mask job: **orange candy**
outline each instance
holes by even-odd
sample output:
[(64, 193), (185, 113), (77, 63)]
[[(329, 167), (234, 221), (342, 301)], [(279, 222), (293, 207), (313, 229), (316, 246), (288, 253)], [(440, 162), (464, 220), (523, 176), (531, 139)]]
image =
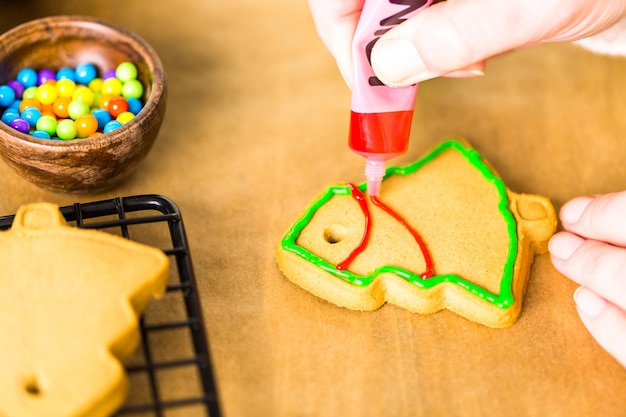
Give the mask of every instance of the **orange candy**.
[(53, 106), (52, 104), (42, 104), (40, 109), (42, 114), (45, 113), (54, 113)]
[(22, 100), (19, 107), (20, 113), (27, 107), (35, 107), (40, 110), (41, 110), (41, 103), (35, 98), (24, 98), (26, 99), (22, 99)]
[(102, 94), (98, 99), (98, 107), (104, 110), (108, 110), (108, 106), (111, 99), (116, 96), (110, 94)]
[(76, 119), (75, 124), (77, 132), (77, 136), (80, 138), (84, 138), (88, 137), (96, 132), (98, 127), (98, 122), (96, 118), (91, 114), (83, 114)]
[(71, 97), (58, 97), (53, 104), (53, 112), (58, 118), (65, 119), (69, 117), (68, 110), (69, 105), (71, 101)]

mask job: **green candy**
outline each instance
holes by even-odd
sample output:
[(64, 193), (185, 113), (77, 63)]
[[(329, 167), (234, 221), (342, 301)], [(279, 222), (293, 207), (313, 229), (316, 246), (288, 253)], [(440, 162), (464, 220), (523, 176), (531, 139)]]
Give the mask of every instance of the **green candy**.
[(57, 129), (56, 133), (59, 138), (63, 140), (70, 140), (75, 139), (77, 134), (77, 130), (74, 121), (69, 119), (65, 119), (58, 122)]
[(57, 121), (55, 117), (47, 115), (43, 115), (37, 120), (36, 125), (36, 129), (39, 130), (44, 131), (50, 135), (50, 136), (54, 136), (56, 132), (57, 128)]
[(68, 114), (71, 119), (75, 120), (82, 115), (89, 113), (89, 105), (85, 102), (81, 100), (72, 100), (68, 106)]
[(123, 83), (122, 90), (122, 96), (127, 99), (131, 98), (135, 98), (140, 99), (143, 93), (143, 86), (141, 82), (135, 79), (136, 80), (130, 80)]
[(121, 62), (116, 68), (116, 73), (115, 71), (116, 76), (120, 81), (125, 82), (136, 79), (138, 74), (137, 67), (133, 63), (129, 62)]

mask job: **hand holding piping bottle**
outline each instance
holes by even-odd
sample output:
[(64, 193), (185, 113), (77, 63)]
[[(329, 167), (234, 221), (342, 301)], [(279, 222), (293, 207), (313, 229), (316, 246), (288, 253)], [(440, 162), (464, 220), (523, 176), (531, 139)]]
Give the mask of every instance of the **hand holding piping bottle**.
[[(389, 87), (408, 87), (425, 80), (441, 76), (452, 77), (469, 77), (482, 75), (485, 71), (485, 63), (490, 57), (548, 42), (573, 41), (585, 38), (606, 30), (626, 15), (626, 0), (448, 0), (438, 2), (385, 31), (374, 43), (368, 58), (376, 78)], [(560, 215), (564, 230), (551, 239), (549, 248), (555, 268), (581, 286), (574, 294), (581, 320), (601, 346), (626, 367), (626, 229), (626, 191), (597, 196), (574, 198), (563, 206)], [(353, 39), (363, 10), (364, 0), (308, 0), (320, 38), (337, 62), (340, 71), (348, 85), (355, 89), (355, 64), (352, 52)], [(390, 3), (390, 0), (367, 0)], [(411, 0), (400, 2), (408, 5)]]
[[(371, 59), (373, 69), (379, 79), (388, 86), (402, 87), (440, 76), (473, 76), (482, 74), (488, 58), (518, 49), (530, 47), (541, 43), (578, 40), (605, 30), (626, 14), (626, 0), (512, 0), (508, 1), (492, 0), (450, 0), (438, 2), (382, 35), (372, 50)], [(352, 67), (351, 44), (363, 5), (364, 0), (308, 0), (317, 30), (323, 43), (337, 62), (339, 69), (348, 85), (352, 85)]]

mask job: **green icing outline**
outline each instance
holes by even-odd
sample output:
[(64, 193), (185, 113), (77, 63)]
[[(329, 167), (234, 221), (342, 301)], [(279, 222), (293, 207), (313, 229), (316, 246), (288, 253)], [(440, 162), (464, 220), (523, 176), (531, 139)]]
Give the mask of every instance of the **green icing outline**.
[[(402, 268), (388, 265), (377, 268), (366, 275), (359, 275), (346, 270), (338, 270), (332, 264), (295, 243), (296, 239), (312, 218), (319, 208), (328, 202), (334, 195), (350, 195), (350, 190), (348, 186), (335, 185), (328, 187), (324, 193), (308, 207), (306, 211), (283, 238), (281, 242), (282, 248), (299, 256), (334, 276), (344, 280), (358, 287), (364, 287), (370, 285), (378, 275), (385, 273), (392, 273), (419, 288), (428, 289), (444, 282), (455, 284), (474, 295), (503, 309), (511, 307), (515, 301), (512, 292), (513, 269), (517, 255), (518, 242), (515, 219), (508, 208), (508, 200), (506, 186), (483, 161), (479, 153), (473, 149), (465, 147), (461, 142), (452, 139), (442, 143), (427, 155), (416, 162), (403, 167), (391, 167), (387, 169), (385, 178), (391, 175), (408, 175), (416, 171), (443, 152), (451, 149), (459, 152), (482, 174), (485, 179), (495, 186), (500, 197), (498, 208), (506, 222), (509, 236), (509, 252), (503, 270), (503, 276), (500, 283), (500, 295), (495, 294), (455, 274), (436, 275), (430, 278), (424, 279), (417, 274)], [(366, 188), (366, 182), (358, 186), (363, 192)]]

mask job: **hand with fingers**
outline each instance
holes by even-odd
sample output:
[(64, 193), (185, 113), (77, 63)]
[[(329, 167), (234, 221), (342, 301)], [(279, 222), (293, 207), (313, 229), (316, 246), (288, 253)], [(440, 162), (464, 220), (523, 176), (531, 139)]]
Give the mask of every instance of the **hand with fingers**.
[[(511, 51), (549, 42), (578, 40), (605, 30), (626, 15), (626, 0), (448, 0), (438, 2), (382, 35), (372, 50), (371, 61), (374, 72), (382, 82), (390, 86), (400, 87), (441, 76), (468, 77), (483, 74), (486, 59)], [(351, 46), (353, 35), (365, 0), (308, 0), (317, 30), (326, 47), (336, 60), (341, 73), (350, 86), (352, 69)]]
[(581, 320), (599, 344), (617, 359), (622, 365), (626, 366), (626, 220), (624, 220), (624, 211), (626, 207), (626, 191), (591, 197), (578, 197), (565, 204), (561, 209), (560, 216), (564, 231), (553, 236), (549, 243), (549, 248), (554, 266), (563, 274), (581, 285), (576, 291), (574, 296)]
[[(626, 55), (626, 0), (455, 0), (435, 1), (433, 5), (383, 34), (372, 49), (371, 64), (376, 75), (384, 84), (394, 87), (402, 87), (440, 76), (470, 77), (483, 74), (487, 59), (504, 53), (550, 42), (583, 40), (588, 48), (599, 52)], [(599, 343), (626, 367), (626, 221), (623, 216), (626, 205), (626, 192), (588, 198), (579, 196), (563, 206), (561, 218), (565, 231), (557, 234), (549, 242), (553, 264), (560, 272), (582, 285), (574, 294), (582, 321)], [(353, 37), (365, 0), (308, 0), (318, 34), (335, 60), (347, 84), (352, 84), (352, 66), (351, 47)], [(601, 44), (611, 38), (609, 46)]]

